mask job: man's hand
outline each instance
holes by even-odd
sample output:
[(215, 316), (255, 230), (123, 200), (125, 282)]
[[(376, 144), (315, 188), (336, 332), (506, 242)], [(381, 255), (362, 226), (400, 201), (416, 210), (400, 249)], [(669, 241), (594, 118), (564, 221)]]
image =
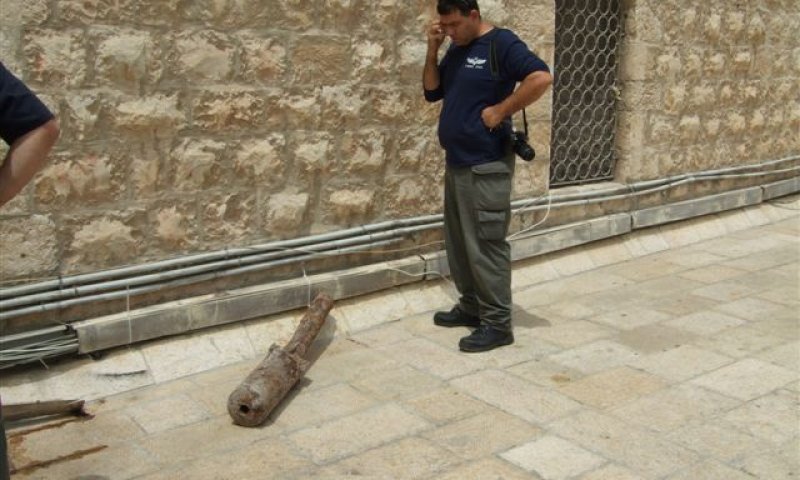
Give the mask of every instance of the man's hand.
[(428, 29), (427, 33), (428, 45), (429, 51), (437, 51), (444, 41), (445, 37), (445, 34), (441, 26), (440, 21), (436, 20), (431, 23)]
[(480, 115), (485, 126), (491, 130), (495, 128), (504, 120), (505, 116), (501, 111), (501, 106), (495, 105), (484, 108)]

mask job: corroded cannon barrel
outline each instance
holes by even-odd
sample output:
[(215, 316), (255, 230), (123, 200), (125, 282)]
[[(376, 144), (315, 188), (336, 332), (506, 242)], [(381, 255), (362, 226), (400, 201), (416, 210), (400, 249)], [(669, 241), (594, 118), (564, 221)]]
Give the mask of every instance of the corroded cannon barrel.
[(283, 348), (273, 343), (267, 355), (259, 364), (231, 394), (228, 400), (228, 411), (234, 422), (240, 426), (254, 427), (262, 424), (290, 390), (304, 375), (311, 364), (304, 357), (323, 325), (334, 303), (327, 294), (319, 294), (313, 301), (306, 312), (292, 338)]

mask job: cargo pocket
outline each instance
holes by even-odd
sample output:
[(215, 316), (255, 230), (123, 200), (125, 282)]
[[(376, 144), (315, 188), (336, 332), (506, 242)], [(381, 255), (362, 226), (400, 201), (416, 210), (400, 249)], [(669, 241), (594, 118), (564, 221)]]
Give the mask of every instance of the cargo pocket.
[(509, 166), (504, 161), (495, 161), (487, 163), (473, 166), (471, 170), (473, 174), (474, 201), (475, 208), (479, 210), (500, 211), (510, 209), (510, 203), (512, 176)]
[(480, 239), (493, 241), (505, 239), (507, 227), (507, 211), (494, 211), (478, 210), (478, 235)]

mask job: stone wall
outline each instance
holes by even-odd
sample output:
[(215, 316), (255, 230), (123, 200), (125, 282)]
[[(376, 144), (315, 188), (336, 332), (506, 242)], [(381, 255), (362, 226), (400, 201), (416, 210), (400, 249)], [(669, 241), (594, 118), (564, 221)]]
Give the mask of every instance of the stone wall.
[[(2, 61), (37, 90), (61, 120), (63, 133), (49, 166), (0, 215), (0, 281), (9, 282), (90, 271), (198, 252), (324, 232), (377, 221), (440, 212), (442, 157), (434, 132), (438, 108), (422, 101), (420, 79), (425, 50), (424, 30), (433, 13), (433, 0), (0, 0), (0, 49)], [(756, 163), (798, 152), (800, 53), (796, 33), (800, 27), (795, 0), (710, 1), (700, 4), (686, 0), (625, 0), (624, 8), (626, 35), (622, 55), (617, 180), (629, 182), (730, 165)], [(480, 0), (486, 18), (513, 29), (550, 63), (553, 57), (554, 3), (550, 0)], [(538, 162), (520, 165), (515, 195), (522, 198), (547, 192), (551, 94), (531, 110)]]
[(620, 69), (621, 98), (618, 134), (619, 160), (616, 175), (619, 181), (630, 182), (730, 166), (755, 164), (800, 153), (800, 36), (800, 9), (796, 0), (712, 0), (701, 2), (682, 0), (625, 0), (625, 38)]

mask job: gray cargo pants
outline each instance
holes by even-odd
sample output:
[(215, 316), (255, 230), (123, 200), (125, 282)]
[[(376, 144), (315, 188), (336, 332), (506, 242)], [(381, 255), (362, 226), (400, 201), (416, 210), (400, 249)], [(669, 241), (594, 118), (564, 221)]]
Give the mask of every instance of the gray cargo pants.
[(511, 269), (510, 246), (506, 239), (510, 221), (510, 202), (515, 159), (512, 152), (501, 160), (470, 167), (447, 167), (445, 175), (444, 218), (446, 251), (451, 275), (460, 294), (459, 309), (468, 314), (479, 316), (482, 322), (503, 331), (511, 331)]

